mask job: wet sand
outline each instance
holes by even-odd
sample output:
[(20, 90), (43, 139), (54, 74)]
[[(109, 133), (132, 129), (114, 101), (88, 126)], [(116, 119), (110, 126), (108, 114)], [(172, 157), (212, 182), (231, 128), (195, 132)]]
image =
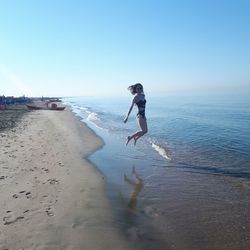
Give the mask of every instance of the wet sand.
[(113, 206), (117, 224), (121, 227), (129, 242), (133, 242), (137, 249), (158, 250), (201, 250), (245, 250), (249, 249), (250, 241), (250, 183), (248, 178), (236, 177), (219, 173), (210, 172), (193, 168), (187, 165), (179, 165), (166, 161), (166, 165), (160, 165), (155, 160), (150, 161), (139, 155), (128, 158), (129, 150), (125, 145), (119, 146), (120, 142), (116, 138), (109, 135), (105, 140), (106, 144), (103, 148), (92, 155), (90, 159), (102, 172), (106, 177), (108, 195)]
[[(0, 249), (46, 249), (50, 250), (59, 249), (92, 249), (96, 250), (109, 249), (132, 249), (129, 244), (115, 225), (110, 206), (105, 195), (105, 179), (85, 158), (102, 145), (102, 141), (67, 109), (62, 112), (48, 110), (27, 112), (17, 124), (8, 125), (0, 131), (0, 239)], [(2, 117), (8, 117), (2, 113), (7, 111), (0, 111)]]

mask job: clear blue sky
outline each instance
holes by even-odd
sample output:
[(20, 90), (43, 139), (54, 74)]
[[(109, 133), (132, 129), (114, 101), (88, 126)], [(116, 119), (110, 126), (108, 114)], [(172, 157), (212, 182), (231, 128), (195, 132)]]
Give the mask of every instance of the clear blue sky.
[(11, 95), (63, 96), (74, 95), (123, 95), (128, 85), (141, 81), (145, 86), (145, 91), (153, 94), (184, 93), (211, 93), (250, 92), (250, 0), (244, 0), (109, 0), (11, 0), (0, 0), (0, 94)]

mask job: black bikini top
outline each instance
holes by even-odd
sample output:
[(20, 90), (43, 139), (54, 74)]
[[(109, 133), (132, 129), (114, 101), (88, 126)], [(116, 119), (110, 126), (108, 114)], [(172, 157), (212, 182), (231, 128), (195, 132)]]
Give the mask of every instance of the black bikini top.
[(140, 100), (135, 104), (137, 105), (139, 109), (145, 109), (146, 102), (145, 98), (144, 100)]

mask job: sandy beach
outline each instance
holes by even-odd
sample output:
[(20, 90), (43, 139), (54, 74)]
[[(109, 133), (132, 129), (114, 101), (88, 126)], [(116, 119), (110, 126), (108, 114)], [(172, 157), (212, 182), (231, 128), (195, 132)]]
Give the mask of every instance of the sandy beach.
[(57, 249), (91, 249), (95, 250), (108, 249), (131, 249), (127, 242), (118, 229), (114, 226), (110, 206), (106, 198), (104, 189), (105, 179), (85, 158), (102, 145), (102, 141), (88, 128), (68, 109), (62, 112), (46, 110), (26, 112), (16, 126), (0, 130), (0, 216), (0, 249), (11, 250), (26, 249), (46, 249), (50, 250)]

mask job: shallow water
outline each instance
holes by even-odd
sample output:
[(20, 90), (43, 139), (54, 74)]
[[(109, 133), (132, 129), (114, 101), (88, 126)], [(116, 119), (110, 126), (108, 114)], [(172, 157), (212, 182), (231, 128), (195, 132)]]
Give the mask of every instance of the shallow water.
[(123, 118), (130, 104), (129, 98), (110, 99), (89, 97), (69, 98), (63, 100), (72, 106), (75, 113), (83, 119), (105, 142), (105, 146), (89, 158), (107, 178), (107, 192), (113, 205), (117, 224), (138, 249), (247, 249), (250, 243), (250, 217), (249, 213), (250, 203), (250, 134), (248, 130), (250, 123), (250, 104), (249, 99), (242, 97), (232, 98), (193, 98), (183, 97), (147, 98), (147, 118), (150, 132), (140, 140), (136, 146), (130, 144), (126, 147), (124, 143), (126, 136), (137, 129), (134, 119), (135, 111), (131, 116), (128, 124), (123, 124)]

